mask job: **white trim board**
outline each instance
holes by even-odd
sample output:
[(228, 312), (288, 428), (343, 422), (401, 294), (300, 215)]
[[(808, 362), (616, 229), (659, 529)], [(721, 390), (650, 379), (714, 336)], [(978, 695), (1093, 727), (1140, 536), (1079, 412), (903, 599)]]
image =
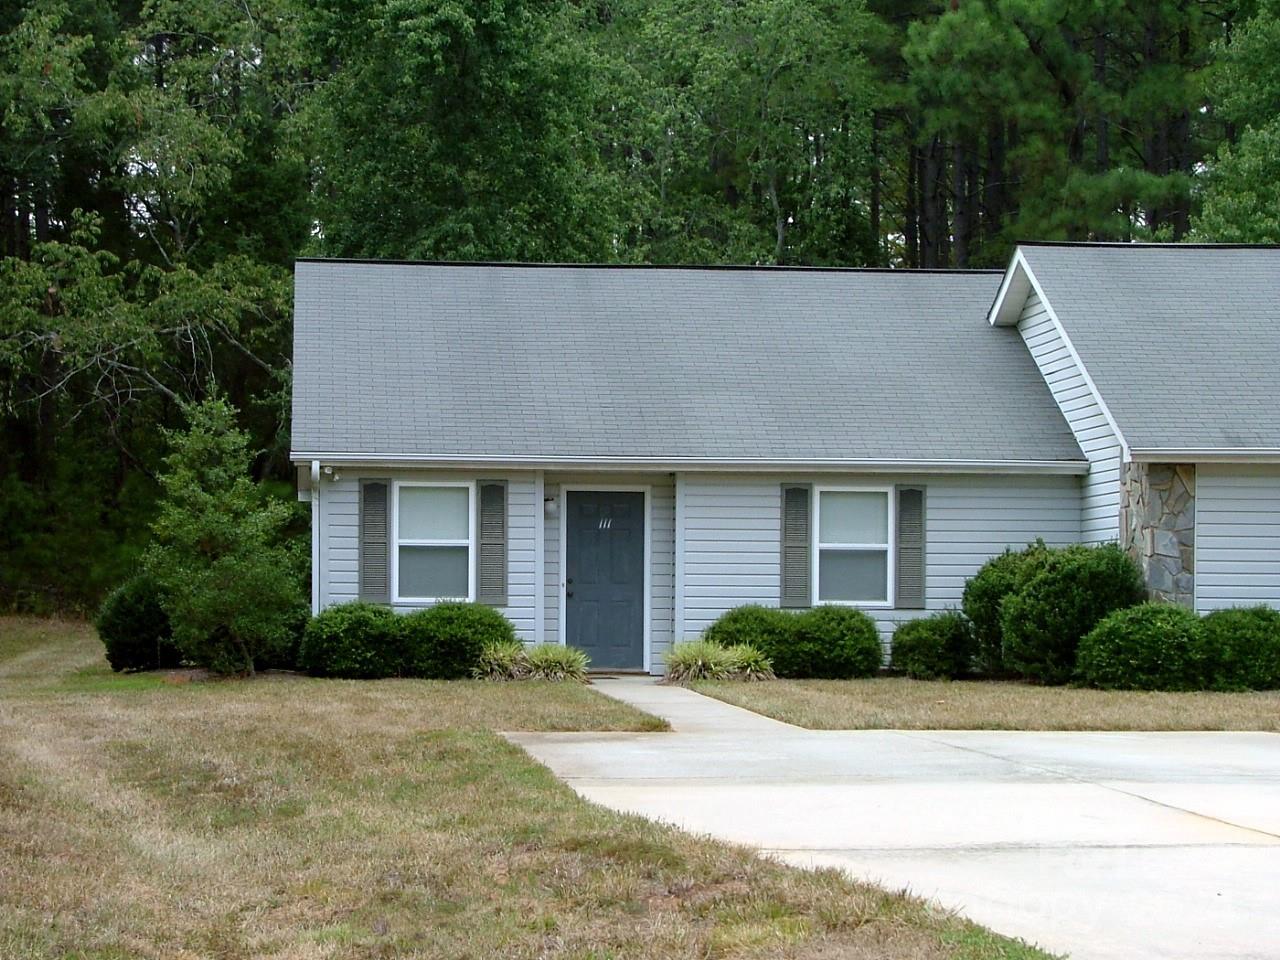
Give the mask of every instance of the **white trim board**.
[(351, 465), (373, 469), (391, 469), (408, 466), (465, 469), (501, 467), (520, 470), (661, 471), (731, 472), (739, 470), (787, 473), (801, 472), (910, 473), (970, 473), (1084, 475), (1090, 466), (1085, 460), (1010, 460), (988, 459), (854, 458), (809, 459), (805, 458), (749, 458), (609, 456), (560, 457), (464, 454), (435, 456), (431, 455), (328, 452), (295, 452), (291, 456), (296, 464), (315, 459), (325, 463)]
[(567, 542), (568, 494), (574, 492), (590, 492), (605, 491), (643, 493), (643, 661), (639, 668), (648, 673), (652, 668), (652, 641), (651, 618), (652, 596), (652, 486), (647, 484), (571, 484), (560, 484), (559, 537), (559, 567), (560, 571), (559, 592), (558, 643), (562, 646), (567, 645)]

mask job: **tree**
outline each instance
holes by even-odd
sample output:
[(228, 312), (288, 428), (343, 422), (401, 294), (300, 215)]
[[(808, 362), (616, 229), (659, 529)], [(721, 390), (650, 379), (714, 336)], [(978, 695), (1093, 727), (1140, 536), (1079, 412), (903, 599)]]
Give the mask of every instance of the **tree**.
[(616, 194), (590, 137), (592, 79), (567, 0), (492, 0), (447, 4), (429, 0), (326, 0), (314, 6), (308, 25), (311, 51), (328, 75), (308, 104), (300, 124), (312, 154), (320, 250), (335, 255), (462, 260), (611, 260), (618, 229)]
[(1221, 242), (1280, 243), (1280, 2), (1263, 0), (1256, 14), (1219, 45), (1220, 64), (1210, 81), (1219, 118), (1237, 139), (1223, 143), (1209, 165), (1203, 188), (1203, 209), (1195, 224), (1197, 238)]
[(289, 535), (296, 513), (292, 503), (271, 497), (249, 477), (251, 457), (247, 435), (235, 425), (236, 410), (217, 398), (186, 406), (187, 430), (168, 432), (170, 448), (160, 480), (162, 494), (151, 530), (155, 541), (145, 554), (145, 567), (161, 587), (175, 642), (185, 658), (224, 673), (253, 673), (256, 664), (279, 659), (280, 652), (294, 643), (305, 612), (302, 585), (307, 556), (305, 538)]

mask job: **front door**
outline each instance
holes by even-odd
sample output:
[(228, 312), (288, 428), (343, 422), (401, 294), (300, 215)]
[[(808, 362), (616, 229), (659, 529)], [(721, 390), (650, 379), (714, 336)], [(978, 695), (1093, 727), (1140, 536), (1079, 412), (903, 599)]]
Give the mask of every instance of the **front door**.
[(568, 491), (566, 495), (565, 592), (567, 645), (584, 650), (590, 656), (593, 668), (644, 670), (644, 494), (640, 492), (608, 491)]

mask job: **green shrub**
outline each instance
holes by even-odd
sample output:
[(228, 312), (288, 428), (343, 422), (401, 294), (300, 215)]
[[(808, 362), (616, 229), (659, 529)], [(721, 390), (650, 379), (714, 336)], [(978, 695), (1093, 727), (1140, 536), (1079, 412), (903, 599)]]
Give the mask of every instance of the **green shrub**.
[(305, 629), (299, 657), (300, 666), (312, 675), (361, 679), (400, 676), (404, 669), (404, 656), (399, 619), (389, 608), (362, 602), (353, 602), (328, 608), (312, 619)]
[(1001, 619), (1005, 665), (1026, 677), (1046, 683), (1057, 684), (1068, 682), (1075, 672), (1076, 651), (1082, 637), (1110, 613), (1143, 602), (1145, 591), (1141, 575), (1133, 561), (1115, 544), (1096, 547), (1075, 546), (1049, 552), (1039, 570), (1003, 601)]
[(177, 649), (173, 644), (170, 624), (162, 604), (159, 586), (153, 578), (143, 574), (126, 581), (107, 596), (97, 614), (95, 625), (106, 649), (107, 660), (114, 671), (145, 670), (176, 666), (179, 661)]
[(1207, 650), (1213, 661), (1212, 688), (1221, 690), (1266, 689), (1280, 688), (1280, 612), (1265, 606), (1217, 610), (1205, 616), (1202, 622)]
[(544, 643), (528, 648), (525, 658), (528, 670), (527, 678), (544, 680), (587, 682), (587, 672), (590, 662), (588, 655), (580, 649), (552, 643)]
[(456, 679), (470, 676), (479, 663), (483, 649), (489, 644), (517, 641), (513, 624), (499, 611), (484, 604), (463, 602), (444, 602), (400, 617), (401, 632), (406, 658), (406, 673), (411, 676), (438, 679)]
[(1179, 691), (1205, 689), (1212, 669), (1201, 622), (1193, 612), (1170, 604), (1146, 603), (1115, 611), (1100, 621), (1080, 642), (1078, 653), (1078, 677), (1085, 682), (1100, 688)]
[(897, 627), (893, 636), (890, 665), (913, 679), (933, 679), (956, 678), (968, 673), (971, 669), (975, 653), (975, 640), (972, 626), (966, 617), (958, 611), (944, 611), (928, 617), (904, 622)]
[(794, 616), (793, 629), (789, 641), (774, 651), (766, 650), (779, 677), (837, 679), (873, 676), (883, 664), (883, 653), (875, 622), (863, 611), (846, 606), (823, 605)]
[(221, 673), (252, 673), (256, 662), (280, 657), (290, 644), (298, 610), (305, 597), (303, 587), (308, 559), (306, 542), (291, 529), (300, 516), (296, 504), (275, 496), (253, 481), (250, 470), (254, 455), (248, 445), (248, 435), (236, 427), (237, 410), (223, 400), (212, 399), (184, 407), (189, 429), (165, 433), (171, 449), (159, 478), (161, 495), (152, 528), (153, 542), (144, 557), (145, 568), (160, 584), (175, 643), (185, 659)]
[(1042, 540), (1038, 540), (1019, 551), (1009, 550), (987, 561), (965, 585), (962, 602), (962, 611), (972, 624), (977, 651), (977, 664), (984, 673), (998, 675), (1004, 672), (1003, 651), (1002, 610), (1005, 599), (1013, 593), (1043, 565), (1051, 551)]
[(530, 670), (525, 645), (517, 640), (503, 640), (485, 644), (481, 651), (478, 664), (473, 668), (472, 675), (477, 678), (504, 681), (526, 679)]
[(755, 681), (775, 679), (769, 658), (759, 650), (747, 644), (737, 644), (727, 647), (713, 641), (701, 639), (675, 644), (666, 657), (666, 681), (670, 683), (689, 683), (700, 680), (732, 680)]
[(796, 615), (780, 609), (756, 605), (745, 605), (727, 611), (703, 631), (702, 639), (715, 643), (725, 648), (745, 644), (771, 655), (790, 641)]

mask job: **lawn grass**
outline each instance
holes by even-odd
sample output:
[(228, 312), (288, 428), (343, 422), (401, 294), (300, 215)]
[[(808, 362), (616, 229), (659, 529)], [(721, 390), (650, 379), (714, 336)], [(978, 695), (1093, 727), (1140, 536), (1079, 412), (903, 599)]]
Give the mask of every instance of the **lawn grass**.
[(270, 673), (252, 681), (182, 682), (186, 675), (118, 677), (107, 672), (93, 630), (79, 623), (0, 618), (0, 956), (8, 960), (120, 960), (140, 958), (319, 960), (522, 957), (605, 958), (1043, 958), (1042, 954), (907, 898), (851, 881), (837, 873), (795, 870), (732, 847), (588, 804), (493, 731), (521, 729), (651, 730), (662, 724), (642, 713), (578, 685), (323, 681)]
[(1039, 686), (1017, 682), (971, 681), (920, 681), (903, 678), (875, 678), (862, 680), (782, 680), (764, 683), (703, 682), (694, 686), (697, 691), (774, 718), (811, 729), (891, 729), (1121, 731), (1169, 731), (1224, 730), (1280, 731), (1280, 691), (1245, 693), (1156, 693)]

